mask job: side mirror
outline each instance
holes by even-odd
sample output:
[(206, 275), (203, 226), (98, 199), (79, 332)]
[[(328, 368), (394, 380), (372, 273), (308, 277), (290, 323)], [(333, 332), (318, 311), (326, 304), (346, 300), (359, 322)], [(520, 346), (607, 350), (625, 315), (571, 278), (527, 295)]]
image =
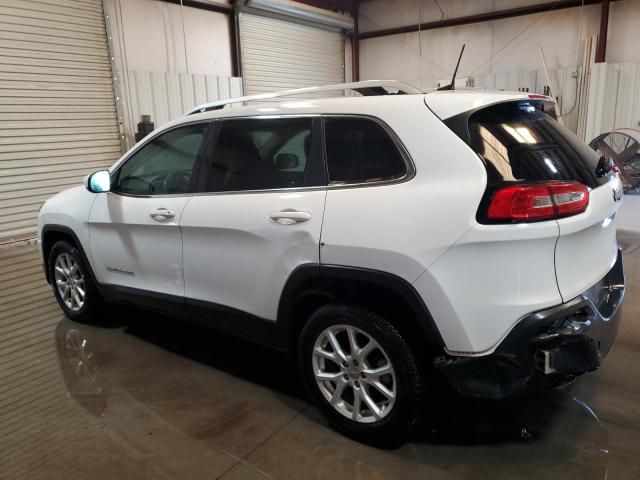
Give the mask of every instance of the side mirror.
[(96, 193), (109, 192), (111, 187), (110, 176), (110, 172), (107, 170), (99, 170), (88, 176), (86, 188), (91, 192)]
[(299, 160), (297, 155), (288, 153), (282, 153), (275, 156), (275, 168), (279, 170), (283, 170), (295, 168), (299, 165)]

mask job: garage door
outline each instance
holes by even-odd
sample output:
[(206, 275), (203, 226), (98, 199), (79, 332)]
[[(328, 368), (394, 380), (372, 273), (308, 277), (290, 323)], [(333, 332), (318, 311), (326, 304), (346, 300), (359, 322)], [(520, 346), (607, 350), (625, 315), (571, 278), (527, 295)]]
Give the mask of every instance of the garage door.
[(120, 155), (119, 135), (111, 77), (110, 61), (101, 0), (0, 0), (0, 213), (0, 243), (23, 237), (32, 236), (35, 231), (37, 210), (45, 199), (69, 186), (77, 185), (88, 172), (112, 164)]
[(241, 13), (239, 22), (243, 81), (245, 94), (249, 95), (302, 87), (344, 82), (344, 45), (342, 33), (249, 13)]

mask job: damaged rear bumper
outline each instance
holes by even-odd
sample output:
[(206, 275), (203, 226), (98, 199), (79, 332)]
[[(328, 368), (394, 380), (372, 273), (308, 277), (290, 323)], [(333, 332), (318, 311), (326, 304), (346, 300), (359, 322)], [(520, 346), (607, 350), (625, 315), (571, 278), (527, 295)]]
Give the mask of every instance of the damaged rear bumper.
[(435, 366), (456, 391), (463, 395), (496, 399), (511, 397), (541, 391), (563, 383), (579, 375), (597, 369), (613, 344), (619, 326), (625, 289), (622, 255), (619, 250), (617, 259), (612, 269), (597, 283), (577, 297), (566, 303), (528, 315), (517, 324), (493, 354), (480, 357), (443, 356), (436, 359)]

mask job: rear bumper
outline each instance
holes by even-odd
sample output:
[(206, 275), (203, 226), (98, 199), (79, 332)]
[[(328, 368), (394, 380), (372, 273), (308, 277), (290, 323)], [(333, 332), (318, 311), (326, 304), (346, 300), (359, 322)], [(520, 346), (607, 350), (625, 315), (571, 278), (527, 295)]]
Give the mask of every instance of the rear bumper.
[(459, 394), (477, 397), (498, 399), (536, 392), (558, 385), (584, 373), (597, 369), (602, 359), (609, 351), (617, 333), (622, 312), (621, 307), (625, 291), (625, 284), (621, 250), (614, 265), (604, 278), (580, 295), (566, 303), (528, 315), (522, 319), (491, 355), (480, 357), (443, 356), (436, 359), (435, 366)]

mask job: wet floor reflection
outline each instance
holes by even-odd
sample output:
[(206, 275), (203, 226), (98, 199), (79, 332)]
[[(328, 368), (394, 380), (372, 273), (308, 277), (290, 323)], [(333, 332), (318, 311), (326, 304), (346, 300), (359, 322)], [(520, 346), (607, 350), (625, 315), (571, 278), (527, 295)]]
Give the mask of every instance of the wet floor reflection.
[[(168, 404), (161, 415), (175, 425), (181, 415), (173, 411), (186, 403), (197, 411), (185, 412), (188, 435), (198, 439), (207, 439), (233, 455), (239, 455), (228, 442), (214, 442), (215, 437), (224, 438), (239, 427), (251, 410), (260, 408), (260, 400), (266, 393), (257, 386), (256, 381), (298, 408), (299, 416), (293, 415), (258, 452), (251, 453), (248, 462), (277, 478), (298, 478), (303, 471), (305, 478), (399, 478), (438, 473), (444, 478), (464, 478), (468, 475), (486, 474), (496, 478), (557, 478), (561, 475), (578, 474), (585, 480), (606, 478), (609, 443), (606, 429), (589, 406), (573, 396), (569, 387), (536, 398), (518, 402), (481, 402), (449, 397), (438, 408), (440, 415), (437, 427), (422, 428), (406, 446), (391, 452), (376, 450), (345, 440), (327, 429), (323, 420), (314, 409), (306, 406), (295, 376), (285, 356), (231, 339), (221, 340), (219, 336), (193, 326), (185, 327), (173, 321), (142, 313), (137, 319), (114, 332), (99, 328), (77, 325), (65, 319), (57, 325), (56, 338), (65, 385), (75, 401), (93, 415), (102, 415), (108, 408), (109, 397), (120, 392), (146, 401), (146, 406), (153, 409), (160, 403)], [(242, 380), (241, 388), (237, 380), (230, 385), (209, 379), (195, 390), (183, 390), (159, 377), (133, 381), (121, 377), (124, 369), (140, 369), (142, 365), (163, 365), (166, 352), (175, 352), (182, 358), (197, 358), (197, 366), (206, 366)], [(140, 360), (130, 360), (125, 342), (136, 341), (144, 337), (144, 344), (136, 346)], [(228, 389), (230, 395), (219, 395), (217, 387)], [(151, 347), (162, 344), (161, 351)], [(242, 393), (236, 396), (234, 386)], [(157, 396), (166, 396), (161, 403)], [(183, 365), (189, 371), (193, 366)]]
[[(558, 479), (640, 478), (640, 390), (636, 385), (640, 356), (636, 320), (640, 298), (636, 284), (630, 285), (620, 337), (602, 370), (565, 387), (528, 400), (505, 402), (481, 402), (448, 395), (436, 406), (438, 422), (420, 429), (408, 443), (394, 451), (379, 450), (357, 444), (334, 433), (304, 397), (293, 362), (283, 354), (165, 317), (131, 309), (112, 310), (110, 324), (101, 326), (79, 324), (62, 317), (42, 276), (34, 247), (1, 250), (0, 300), (0, 478), (106, 478), (143, 479), (150, 478), (417, 479)], [(640, 270), (640, 235), (622, 232), (628, 279), (637, 280)]]

